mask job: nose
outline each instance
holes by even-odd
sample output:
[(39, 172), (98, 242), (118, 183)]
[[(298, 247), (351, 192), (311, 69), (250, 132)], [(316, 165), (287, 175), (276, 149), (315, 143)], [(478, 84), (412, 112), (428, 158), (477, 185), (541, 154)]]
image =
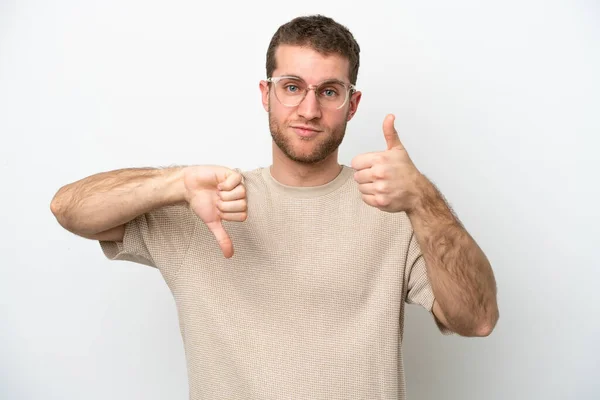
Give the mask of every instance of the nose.
[(298, 115), (306, 119), (306, 120), (310, 120), (321, 117), (321, 110), (319, 102), (316, 94), (316, 90), (312, 89), (313, 90), (309, 89), (306, 94), (304, 98), (298, 106), (297, 111)]

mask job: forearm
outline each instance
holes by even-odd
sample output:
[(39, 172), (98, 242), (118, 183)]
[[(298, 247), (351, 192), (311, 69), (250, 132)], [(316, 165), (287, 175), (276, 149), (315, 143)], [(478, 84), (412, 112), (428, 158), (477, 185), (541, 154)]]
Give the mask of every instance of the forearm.
[(450, 209), (440, 192), (424, 177), (419, 183), (419, 195), (415, 206), (408, 214), (427, 266), (427, 271), (435, 297), (451, 329), (460, 334), (471, 336), (488, 335), (495, 325), (498, 318), (498, 311), (496, 297), (496, 284), (492, 269), (486, 256)]
[(51, 209), (60, 224), (66, 229), (74, 233), (84, 235), (93, 235), (121, 225), (144, 213), (163, 206), (185, 201), (185, 192), (183, 176), (184, 167), (174, 167), (161, 169), (149, 168), (139, 168), (123, 169), (96, 174), (64, 186), (55, 195), (51, 204)]

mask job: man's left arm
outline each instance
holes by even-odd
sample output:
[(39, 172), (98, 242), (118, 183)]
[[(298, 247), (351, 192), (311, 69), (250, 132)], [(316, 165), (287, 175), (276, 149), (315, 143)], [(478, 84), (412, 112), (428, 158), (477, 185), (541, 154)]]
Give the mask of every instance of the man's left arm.
[(463, 336), (488, 336), (495, 326), (499, 316), (496, 297), (497, 290), (494, 275), (488, 259), (475, 241), (460, 222), (447, 204), (443, 196), (425, 176), (419, 174), (415, 184), (416, 189), (415, 204), (407, 212), (427, 266), (427, 271), (435, 298), (433, 313), (442, 325)]
[(409, 218), (425, 261), (427, 273), (435, 299), (432, 310), (437, 320), (448, 329), (462, 336), (488, 336), (494, 328), (499, 316), (496, 297), (496, 282), (489, 262), (482, 251), (451, 210), (438, 190), (414, 165), (402, 143), (394, 126), (394, 115), (388, 115), (384, 121), (383, 131), (388, 147), (386, 151), (363, 154), (353, 158), (352, 167), (356, 170), (355, 177), (363, 202), (387, 212), (405, 212)]

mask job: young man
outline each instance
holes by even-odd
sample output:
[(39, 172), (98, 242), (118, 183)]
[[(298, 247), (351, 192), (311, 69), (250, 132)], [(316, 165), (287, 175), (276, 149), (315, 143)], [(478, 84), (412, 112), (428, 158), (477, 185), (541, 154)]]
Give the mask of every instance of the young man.
[(433, 314), (440, 331), (467, 336), (486, 336), (494, 329), (498, 316), (495, 281), (489, 261), (443, 200), (442, 196), (412, 163), (395, 130), (393, 116), (387, 116), (382, 124), (387, 150), (357, 156), (350, 167), (338, 164), (338, 148), (344, 137), (346, 125), (356, 113), (362, 95), (355, 88), (359, 65), (359, 46), (346, 28), (324, 16), (299, 17), (278, 28), (267, 51), (267, 78), (259, 84), (273, 140), (273, 164), (269, 167), (246, 172), (221, 166), (194, 166), (160, 169), (127, 169), (97, 174), (60, 188), (50, 207), (62, 226), (77, 235), (99, 241), (104, 254), (111, 260), (128, 260), (158, 268), (175, 297), (187, 357), (191, 399), (405, 399), (405, 386), (401, 351), (405, 303), (418, 303)]

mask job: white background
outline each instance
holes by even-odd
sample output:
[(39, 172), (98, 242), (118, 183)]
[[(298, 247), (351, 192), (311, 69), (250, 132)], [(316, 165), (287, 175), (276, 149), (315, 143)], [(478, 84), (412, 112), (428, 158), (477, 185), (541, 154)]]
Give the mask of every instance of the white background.
[(437, 184), (492, 262), (499, 288), (500, 321), (488, 338), (442, 337), (422, 308), (408, 307), (404, 352), (409, 399), (600, 399), (599, 189), (600, 101), (600, 5), (595, 1), (479, 1), (299, 2), (233, 2), (111, 0), (102, 2), (1, 0), (0, 5), (0, 206), (0, 399), (187, 399), (186, 366), (173, 298), (157, 271), (144, 266), (105, 260), (97, 243), (76, 237), (59, 227), (48, 206), (59, 186), (97, 172), (126, 167), (213, 163), (247, 169), (271, 164), (271, 151), (266, 112), (261, 107), (258, 82), (265, 77), (265, 54), (269, 40), (279, 25), (300, 14), (323, 13), (350, 27), (362, 49), (358, 85), (364, 96), (341, 149), (340, 161), (347, 164), (358, 153), (386, 149), (381, 127), (385, 114), (396, 113), (396, 128), (418, 168)]

